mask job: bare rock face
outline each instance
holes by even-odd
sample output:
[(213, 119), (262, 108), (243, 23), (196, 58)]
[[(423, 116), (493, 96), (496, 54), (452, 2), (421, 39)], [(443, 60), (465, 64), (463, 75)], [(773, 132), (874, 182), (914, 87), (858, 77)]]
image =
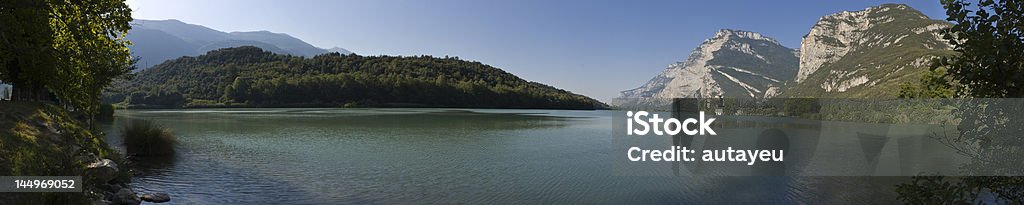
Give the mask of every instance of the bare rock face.
[(909, 6), (900, 4), (886, 4), (857, 11), (846, 11), (821, 17), (802, 40), (799, 59), (799, 70), (791, 89), (783, 91), (784, 95), (792, 97), (881, 97), (891, 95), (893, 92), (876, 92), (880, 90), (898, 90), (898, 83), (910, 80), (916, 80), (931, 59), (944, 54), (949, 50), (949, 46), (941, 37), (941, 30), (949, 26), (946, 22), (931, 19)]
[(619, 107), (640, 106), (659, 106), (667, 104), (671, 98), (705, 98), (722, 96), (728, 98), (815, 97), (859, 98), (864, 97), (896, 97), (903, 82), (916, 82), (927, 69), (932, 59), (953, 54), (947, 41), (942, 38), (944, 29), (950, 26), (948, 22), (932, 19), (904, 4), (884, 4), (858, 11), (846, 11), (821, 17), (802, 40), (799, 51), (786, 48), (773, 39), (754, 32), (723, 29), (691, 52), (685, 61), (671, 64), (661, 73), (638, 88), (624, 91), (612, 104)]
[(893, 18), (882, 15), (870, 15), (877, 12), (888, 10), (890, 8), (872, 7), (864, 10), (855, 12), (845, 11), (827, 16), (821, 17), (806, 36), (801, 40), (800, 69), (795, 80), (799, 82), (804, 80), (809, 74), (818, 70), (823, 64), (830, 63), (842, 58), (850, 51), (853, 46), (860, 44), (866, 32), (875, 25), (887, 23), (893, 21)]
[(685, 61), (671, 64), (661, 73), (639, 88), (623, 91), (613, 104), (620, 106), (628, 104), (661, 104), (663, 100), (674, 98), (695, 97), (716, 97), (720, 95), (730, 97), (761, 98), (770, 93), (773, 87), (778, 87), (793, 79), (798, 69), (797, 51), (783, 46), (775, 40), (756, 32), (722, 29), (711, 38), (706, 40), (689, 54)]

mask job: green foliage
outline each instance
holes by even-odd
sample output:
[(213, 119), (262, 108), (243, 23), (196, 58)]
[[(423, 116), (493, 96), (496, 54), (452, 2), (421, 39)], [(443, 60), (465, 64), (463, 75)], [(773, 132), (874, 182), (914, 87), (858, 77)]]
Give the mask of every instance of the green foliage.
[[(950, 96), (966, 98), (1015, 98), (1024, 97), (1024, 48), (1024, 6), (1022, 2), (1010, 0), (1002, 1), (980, 0), (975, 8), (970, 8), (971, 4), (962, 1), (942, 0), (947, 16), (947, 20), (956, 23), (943, 36), (952, 46), (957, 55), (942, 58), (935, 65), (947, 68), (947, 74), (940, 73), (922, 78), (923, 88), (908, 88), (907, 97), (927, 97)], [(957, 117), (964, 118), (958, 127), (965, 128), (949, 145), (980, 162), (975, 166), (967, 166), (966, 170), (1000, 169), (988, 161), (1015, 161), (1005, 156), (1020, 156), (1016, 151), (1021, 139), (1012, 135), (1020, 133), (1019, 119), (1002, 117), (1007, 113), (1020, 113), (1020, 105), (998, 105), (1004, 101), (996, 101), (986, 105), (972, 103), (961, 107)], [(999, 203), (1018, 204), (1024, 203), (1024, 177), (1009, 177), (979, 176), (962, 178), (958, 181), (946, 180), (940, 177), (915, 177), (913, 183), (896, 187), (902, 201), (910, 203), (974, 203), (981, 193), (991, 193)], [(1012, 172), (1018, 170), (1020, 166), (1013, 166)], [(949, 95), (950, 90), (955, 91), (955, 95)], [(992, 135), (1003, 137), (992, 138)]]
[[(16, 92), (35, 94), (34, 90), (38, 90), (55, 82), (53, 76), (57, 73), (55, 65), (55, 53), (52, 47), (54, 41), (53, 30), (49, 25), (51, 5), (49, 1), (31, 0), (6, 0), (0, 2), (0, 42), (0, 81), (8, 82), (17, 86)], [(22, 98), (23, 94), (15, 93), (15, 98)]]
[(1024, 185), (1024, 178), (1020, 177), (1001, 177), (997, 176), (989, 177), (970, 177), (948, 178), (940, 176), (919, 176), (913, 178), (911, 183), (897, 185), (895, 190), (898, 194), (898, 199), (908, 204), (980, 204), (982, 198), (982, 194), (988, 192), (998, 197), (990, 201), (999, 204), (1019, 204), (1024, 203), (1024, 192), (1020, 189), (1008, 189), (1005, 187)]
[(130, 94), (126, 100), (129, 104), (138, 105), (153, 105), (157, 107), (180, 107), (186, 103), (186, 99), (181, 94), (176, 91), (172, 90), (160, 89), (156, 89), (146, 93), (138, 92), (134, 92)]
[(132, 156), (150, 157), (173, 156), (175, 152), (175, 146), (178, 142), (176, 137), (167, 129), (149, 120), (141, 120), (137, 119), (131, 121), (124, 126), (121, 133), (124, 145), (128, 154)]
[(896, 185), (896, 191), (898, 194), (898, 199), (908, 204), (972, 204), (970, 199), (977, 199), (978, 190), (973, 190), (962, 183), (952, 183), (941, 176), (922, 176), (913, 178), (911, 183)]
[(133, 63), (127, 46), (129, 42), (124, 38), (130, 28), (131, 16), (131, 11), (123, 0), (101, 0), (79, 1), (51, 0), (51, 12), (53, 16), (50, 20), (50, 25), (54, 32), (53, 48), (57, 62), (57, 72), (55, 84), (48, 86), (62, 102), (90, 115), (96, 114), (100, 105), (100, 98), (102, 90), (111, 84), (113, 80), (126, 74), (130, 71)]
[[(920, 100), (898, 99), (861, 99), (839, 98), (826, 99), (818, 98), (771, 98), (769, 99), (726, 99), (724, 108), (725, 114), (730, 114), (754, 116), (782, 116), (816, 120), (856, 122), (861, 123), (915, 124), (929, 124), (948, 125), (956, 122), (952, 113), (955, 107), (947, 100)], [(702, 105), (712, 103), (701, 103), (700, 110), (711, 111), (719, 104), (717, 98), (711, 108)]]
[(783, 111), (789, 116), (807, 117), (806, 115), (816, 114), (820, 112), (821, 106), (818, 99), (810, 98), (790, 98), (785, 100), (783, 108)]
[(948, 16), (947, 20), (956, 23), (944, 36), (954, 48), (958, 55), (942, 59), (941, 65), (948, 67), (948, 74), (953, 80), (958, 82), (958, 94), (965, 96), (988, 98), (1013, 97), (1024, 97), (1024, 48), (1024, 15), (1024, 2), (1009, 0), (980, 0), (975, 11), (970, 9), (970, 4), (960, 1), (942, 0)]
[[(917, 83), (905, 82), (900, 85), (899, 98), (953, 98), (955, 95), (955, 84), (952, 79), (948, 76), (945, 68), (937, 68), (925, 73)], [(937, 63), (933, 63), (933, 65), (938, 65)]]
[[(97, 157), (111, 159), (120, 164), (124, 164), (119, 155), (102, 141), (102, 135), (96, 135), (87, 129), (61, 107), (37, 103), (0, 101), (0, 176), (84, 176), (85, 166)], [(0, 193), (0, 204), (82, 204), (89, 203), (87, 193)], [(85, 177), (86, 190), (95, 189), (90, 185), (99, 184)], [(117, 179), (126, 183), (129, 179), (126, 171)]]
[(130, 28), (128, 23), (132, 20), (130, 10), (123, 0), (101, 0), (79, 1), (57, 0), (13, 0), (0, 2), (0, 52), (0, 80), (14, 83), (16, 91), (26, 93), (29, 100), (40, 100), (49, 95), (47, 91), (54, 93), (62, 103), (86, 114), (94, 114), (98, 111), (101, 91), (115, 79), (129, 72), (132, 62), (127, 46), (129, 42), (123, 39)]
[(115, 109), (113, 105), (109, 104), (102, 104), (99, 109), (98, 113), (97, 114), (97, 119), (104, 120), (113, 120), (113, 116), (115, 112)]
[(108, 102), (123, 103), (133, 106), (162, 107), (204, 106), (301, 107), (319, 106), (324, 107), (359, 106), (532, 108), (594, 109), (607, 106), (596, 100), (535, 82), (529, 82), (499, 69), (477, 62), (464, 61), (456, 58), (439, 58), (428, 56), (409, 57), (342, 55), (335, 53), (319, 55), (312, 58), (274, 54), (255, 47), (247, 46), (216, 50), (197, 57), (187, 57), (171, 60), (138, 73), (132, 80), (116, 83), (106, 94)]

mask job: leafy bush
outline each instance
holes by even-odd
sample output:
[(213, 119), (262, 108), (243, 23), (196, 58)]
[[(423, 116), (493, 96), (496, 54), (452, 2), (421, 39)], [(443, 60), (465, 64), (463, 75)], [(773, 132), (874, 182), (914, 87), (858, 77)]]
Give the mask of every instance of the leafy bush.
[(172, 156), (175, 152), (175, 146), (178, 142), (175, 136), (168, 129), (148, 120), (132, 120), (122, 128), (122, 136), (124, 145), (128, 154), (134, 156)]
[(821, 107), (819, 99), (811, 98), (790, 98), (785, 100), (783, 109), (787, 115), (792, 116), (801, 117), (805, 115), (811, 115), (815, 114), (820, 113)]
[(106, 121), (113, 120), (113, 116), (115, 112), (115, 109), (113, 105), (109, 104), (101, 104), (101, 106), (100, 106), (97, 114), (96, 117), (98, 120), (104, 120)]

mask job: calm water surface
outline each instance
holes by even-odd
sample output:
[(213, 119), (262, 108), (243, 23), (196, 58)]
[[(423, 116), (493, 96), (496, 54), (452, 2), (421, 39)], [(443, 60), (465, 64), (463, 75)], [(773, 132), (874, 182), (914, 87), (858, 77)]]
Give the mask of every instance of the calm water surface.
[(587, 204), (662, 203), (700, 204), (734, 202), (769, 203), (889, 203), (896, 198), (891, 192), (892, 184), (905, 178), (807, 177), (657, 177), (617, 176), (612, 172), (612, 115), (610, 111), (439, 109), (192, 109), (188, 110), (140, 110), (118, 111), (115, 121), (106, 125), (109, 143), (120, 145), (118, 128), (129, 119), (150, 119), (171, 128), (181, 142), (175, 159), (133, 165), (142, 173), (131, 184), (140, 192), (167, 192), (175, 204), (296, 204), (491, 203), (583, 203)]

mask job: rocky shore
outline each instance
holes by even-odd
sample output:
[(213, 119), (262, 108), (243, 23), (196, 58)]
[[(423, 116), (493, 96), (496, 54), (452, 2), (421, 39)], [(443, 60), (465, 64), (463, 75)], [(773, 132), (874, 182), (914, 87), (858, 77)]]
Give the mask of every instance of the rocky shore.
[(154, 193), (138, 194), (130, 188), (131, 175), (127, 167), (120, 166), (125, 160), (123, 156), (109, 147), (100, 135), (96, 135), (81, 121), (73, 117), (61, 107), (49, 104), (29, 102), (10, 102), (0, 101), (0, 176), (83, 176), (83, 193), (13, 193), (0, 195), (0, 204), (139, 204), (143, 201), (158, 203), (170, 201), (170, 196), (165, 193)]
[(96, 185), (100, 191), (94, 194), (98, 196), (93, 203), (95, 205), (110, 205), (115, 204), (119, 205), (132, 204), (130, 205), (139, 204), (143, 201), (157, 203), (161, 203), (170, 201), (170, 196), (166, 193), (153, 193), (137, 195), (126, 183), (115, 181), (119, 172), (118, 166), (113, 160), (107, 159), (100, 159), (86, 166), (86, 176), (96, 180), (100, 184)]

